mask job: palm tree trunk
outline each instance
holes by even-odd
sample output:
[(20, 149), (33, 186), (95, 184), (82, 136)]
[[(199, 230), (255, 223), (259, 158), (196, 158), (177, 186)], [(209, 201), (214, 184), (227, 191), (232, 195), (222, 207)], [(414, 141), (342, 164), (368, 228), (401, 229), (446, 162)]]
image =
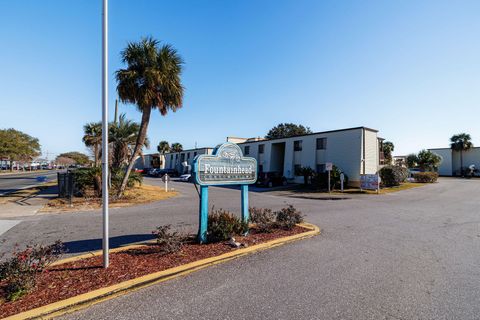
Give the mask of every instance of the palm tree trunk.
[(98, 144), (94, 144), (94, 166), (97, 167), (98, 165)]
[(129, 176), (134, 165), (137, 156), (143, 146), (145, 142), (146, 135), (151, 113), (151, 109), (152, 108), (148, 107), (143, 110), (141, 124), (140, 123), (139, 135), (138, 135), (135, 147), (128, 165), (121, 185), (118, 191), (117, 196), (119, 198), (122, 196), (127, 184)]
[(461, 165), (460, 172), (462, 177), (464, 176), (463, 165), (463, 150), (460, 150), (460, 157)]

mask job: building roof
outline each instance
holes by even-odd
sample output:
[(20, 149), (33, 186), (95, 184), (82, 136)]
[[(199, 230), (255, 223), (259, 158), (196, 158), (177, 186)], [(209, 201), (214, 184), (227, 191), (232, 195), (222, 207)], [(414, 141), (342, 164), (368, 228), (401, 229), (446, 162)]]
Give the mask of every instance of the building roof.
[(378, 130), (362, 126), (358, 127), (356, 127), (341, 129), (325, 131), (317, 132), (301, 135), (294, 136), (283, 138), (278, 138), (266, 139), (258, 141), (248, 141), (240, 143), (237, 144), (241, 144), (254, 143), (256, 142), (260, 143), (263, 142), (277, 140), (282, 139), (295, 138), (320, 134), (332, 133), (345, 131), (349, 131), (354, 130), (363, 129), (374, 132), (378, 132)]

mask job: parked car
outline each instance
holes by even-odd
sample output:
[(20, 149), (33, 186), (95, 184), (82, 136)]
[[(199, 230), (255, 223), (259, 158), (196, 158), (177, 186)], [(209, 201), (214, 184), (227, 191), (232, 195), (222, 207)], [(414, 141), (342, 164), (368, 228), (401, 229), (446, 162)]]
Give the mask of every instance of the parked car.
[(166, 173), (167, 174), (171, 177), (178, 177), (179, 175), (178, 171), (174, 169), (165, 169), (161, 172), (163, 172), (162, 175)]
[(257, 183), (258, 186), (268, 187), (270, 188), (276, 186), (286, 186), (288, 183), (286, 178), (278, 172), (263, 172), (258, 174)]
[(192, 177), (191, 174), (184, 174), (179, 177), (179, 181), (186, 182), (190, 182), (192, 181)]

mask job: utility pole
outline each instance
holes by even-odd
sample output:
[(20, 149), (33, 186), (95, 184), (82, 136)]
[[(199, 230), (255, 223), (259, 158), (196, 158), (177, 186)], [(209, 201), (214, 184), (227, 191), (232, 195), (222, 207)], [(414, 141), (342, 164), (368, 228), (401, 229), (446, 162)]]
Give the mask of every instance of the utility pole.
[(118, 99), (116, 99), (115, 102), (115, 108), (114, 119), (114, 123), (117, 124), (118, 118)]
[(108, 197), (109, 193), (108, 188), (109, 187), (108, 182), (108, 0), (103, 0), (102, 23), (102, 201), (103, 229), (103, 240), (102, 244), (103, 250), (103, 267), (108, 269), (109, 263), (109, 201)]

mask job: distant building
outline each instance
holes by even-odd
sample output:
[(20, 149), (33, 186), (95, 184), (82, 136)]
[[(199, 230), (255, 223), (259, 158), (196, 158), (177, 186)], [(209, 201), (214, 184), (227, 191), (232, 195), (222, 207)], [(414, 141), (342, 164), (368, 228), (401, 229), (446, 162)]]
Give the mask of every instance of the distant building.
[[(454, 151), (450, 148), (433, 148), (428, 150), (442, 157), (442, 161), (439, 167), (438, 171), (439, 175), (444, 176), (461, 176), (461, 168), (460, 151)], [(467, 151), (463, 151), (463, 164), (464, 170), (468, 170), (469, 166), (474, 165), (476, 169), (480, 169), (480, 147), (475, 147)]]
[[(359, 185), (361, 174), (375, 174), (383, 164), (384, 159), (382, 144), (384, 139), (377, 136), (378, 131), (365, 127), (356, 127), (352, 128), (319, 132), (286, 138), (267, 139), (258, 137), (254, 138), (227, 137), (227, 141), (238, 144), (245, 156), (256, 158), (259, 172), (276, 172), (284, 176), (290, 181), (299, 183), (303, 182), (303, 176), (297, 176), (298, 170), (302, 167), (309, 167), (318, 172), (324, 172), (326, 163), (331, 162), (348, 176), (350, 185)], [(212, 154), (215, 148), (205, 147), (174, 152), (165, 153), (161, 168), (175, 170), (180, 174), (191, 172), (194, 158), (201, 154)], [(145, 155), (145, 168), (150, 168), (154, 166), (147, 167), (149, 155)]]
[(147, 170), (155, 168), (163, 169), (165, 165), (165, 156), (159, 153), (153, 153), (151, 154), (144, 154), (143, 157), (139, 157), (135, 162), (134, 168), (136, 169), (143, 170)]
[(203, 147), (205, 148), (200, 148), (184, 150), (180, 152), (170, 152), (165, 154), (165, 165), (164, 169), (171, 169), (175, 170), (180, 174), (191, 173), (193, 161), (197, 155), (206, 154), (212, 154), (213, 148), (207, 147)]
[[(378, 130), (363, 127), (319, 132), (286, 138), (268, 139), (262, 139), (254, 141), (248, 140), (238, 143), (242, 150), (244, 155), (257, 158), (259, 172), (278, 172), (290, 180), (299, 183), (303, 182), (303, 177), (296, 174), (301, 167), (309, 167), (318, 172), (324, 172), (326, 163), (331, 162), (347, 175), (351, 185), (359, 185), (361, 174), (376, 174), (383, 160), (382, 139), (377, 136)], [(228, 141), (234, 142), (230, 138)]]

